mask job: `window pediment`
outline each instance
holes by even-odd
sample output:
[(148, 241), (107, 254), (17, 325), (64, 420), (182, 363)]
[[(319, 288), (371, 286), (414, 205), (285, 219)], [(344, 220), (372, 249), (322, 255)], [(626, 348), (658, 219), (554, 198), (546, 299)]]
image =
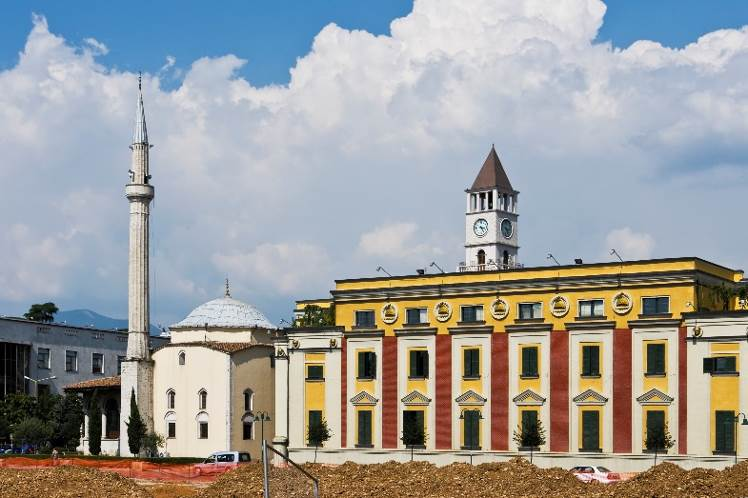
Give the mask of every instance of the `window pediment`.
[(588, 389), (573, 398), (573, 402), (578, 405), (586, 406), (603, 405), (608, 402), (608, 398), (599, 393), (592, 389)]
[(456, 398), (455, 401), (461, 406), (483, 406), (486, 402), (488, 400), (472, 390), (469, 390), (464, 393)]
[(638, 402), (642, 405), (670, 405), (674, 400), (674, 398), (669, 396), (663, 392), (658, 389), (653, 388), (637, 398), (637, 402)]
[(430, 398), (416, 390), (414, 390), (401, 399), (402, 403), (409, 406), (426, 406), (430, 404), (431, 400)]
[(355, 406), (374, 406), (378, 403), (378, 399), (369, 393), (365, 391), (361, 391), (349, 400)]
[(540, 406), (544, 404), (546, 400), (546, 398), (531, 390), (527, 389), (513, 398), (513, 402), (519, 406)]

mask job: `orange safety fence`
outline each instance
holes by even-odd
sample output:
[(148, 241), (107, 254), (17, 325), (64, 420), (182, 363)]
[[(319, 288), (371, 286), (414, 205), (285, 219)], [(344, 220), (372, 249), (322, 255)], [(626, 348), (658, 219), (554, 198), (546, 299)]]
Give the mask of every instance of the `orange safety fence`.
[(104, 460), (77, 458), (40, 459), (24, 457), (9, 457), (0, 459), (0, 468), (25, 469), (44, 468), (67, 465), (97, 469), (101, 471), (115, 472), (125, 477), (141, 479), (171, 481), (212, 482), (222, 473), (235, 469), (239, 464), (222, 464), (218, 465), (158, 463), (146, 461), (123, 459), (108, 459)]

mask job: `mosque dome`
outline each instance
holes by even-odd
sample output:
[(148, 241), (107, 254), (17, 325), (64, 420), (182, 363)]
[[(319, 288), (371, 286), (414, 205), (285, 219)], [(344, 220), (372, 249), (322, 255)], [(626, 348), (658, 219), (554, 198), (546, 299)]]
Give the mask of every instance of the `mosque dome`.
[(253, 328), (272, 329), (276, 328), (257, 308), (250, 304), (232, 298), (227, 290), (225, 297), (212, 300), (201, 305), (192, 310), (186, 318), (180, 322), (171, 326), (170, 328), (202, 328), (207, 327), (216, 328), (248, 329)]

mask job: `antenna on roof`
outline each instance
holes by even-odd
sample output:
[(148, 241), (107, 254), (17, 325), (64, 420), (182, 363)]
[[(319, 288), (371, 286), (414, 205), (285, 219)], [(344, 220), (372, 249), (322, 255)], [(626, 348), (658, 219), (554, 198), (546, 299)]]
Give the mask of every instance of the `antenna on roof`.
[(552, 259), (555, 263), (557, 266), (561, 266), (557, 259), (550, 253), (548, 253), (547, 258), (548, 259)]
[(225, 297), (231, 297), (230, 292), (229, 280), (228, 277), (225, 280)]
[(431, 262), (429, 266), (432, 267), (436, 267), (441, 273), (445, 273), (443, 269), (435, 262)]
[(142, 73), (140, 70), (138, 73), (138, 85), (139, 91), (142, 91)]
[(378, 266), (377, 270), (376, 271), (380, 272), (380, 271), (386, 274), (390, 277), (392, 277), (392, 275), (386, 270), (381, 266)]
[(621, 263), (625, 262), (624, 261), (615, 248), (612, 248), (610, 252), (610, 255), (614, 255), (618, 258)]

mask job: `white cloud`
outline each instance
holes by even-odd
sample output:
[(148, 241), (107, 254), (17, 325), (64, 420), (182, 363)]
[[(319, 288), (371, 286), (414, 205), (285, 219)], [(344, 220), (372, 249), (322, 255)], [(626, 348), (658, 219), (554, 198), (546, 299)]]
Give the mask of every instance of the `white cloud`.
[(628, 227), (611, 230), (606, 237), (606, 247), (605, 251), (607, 255), (611, 249), (615, 249), (620, 256), (625, 260), (632, 260), (647, 259), (651, 257), (655, 244), (654, 238), (649, 233), (636, 232)]
[(270, 288), (286, 296), (311, 290), (323, 292), (324, 286), (332, 283), (326, 280), (331, 268), (331, 262), (324, 248), (303, 242), (263, 243), (250, 252), (215, 253), (212, 260), (220, 270), (231, 276), (238, 276), (244, 281), (249, 281), (256, 287)]
[[(254, 297), (272, 294), (263, 304), (284, 311), (297, 293), (324, 293), (334, 279), (372, 274), (371, 261), (388, 259), (411, 271), (423, 254), (440, 249), (439, 265), (449, 269), (463, 258), (464, 194), (493, 142), (520, 196), (520, 260), (528, 264), (544, 264), (548, 246), (560, 255), (595, 251), (611, 227), (635, 226), (644, 232), (610, 232), (622, 241), (617, 249), (627, 258), (654, 254), (654, 236), (658, 256), (680, 255), (682, 246), (725, 265), (743, 267), (748, 234), (734, 229), (733, 217), (713, 217), (715, 205), (724, 213), (742, 213), (748, 154), (748, 64), (748, 28), (715, 31), (678, 50), (643, 41), (622, 50), (594, 42), (606, 9), (599, 0), (474, 0), (418, 0), (411, 14), (394, 22), (389, 37), (327, 25), (313, 40), (312, 49), (292, 67), (290, 84), (256, 87), (236, 74), (245, 62), (233, 54), (184, 62), (184, 80), (172, 91), (159, 80), (177, 70), (167, 57), (164, 72), (143, 77), (151, 150), (151, 167), (156, 193), (152, 224), (154, 253), (154, 314), (181, 317), (191, 309), (185, 302), (213, 296), (212, 288), (229, 270)], [(99, 63), (100, 50), (79, 49), (51, 31), (44, 18), (37, 16), (16, 65), (0, 73), (0, 181), (6, 186), (0, 204), (9, 224), (26, 227), (23, 237), (0, 236), (0, 308), (13, 313), (22, 300), (53, 295), (79, 306), (118, 309), (123, 317), (126, 305), (127, 200), (123, 197), (135, 103), (135, 75)], [(18, 246), (39, 254), (62, 254), (33, 265)], [(708, 226), (710, 236), (693, 240), (693, 226)], [(414, 220), (383, 225), (381, 220)]]
[(109, 51), (108, 47), (103, 43), (93, 38), (85, 38), (84, 42), (95, 55), (106, 55)]

